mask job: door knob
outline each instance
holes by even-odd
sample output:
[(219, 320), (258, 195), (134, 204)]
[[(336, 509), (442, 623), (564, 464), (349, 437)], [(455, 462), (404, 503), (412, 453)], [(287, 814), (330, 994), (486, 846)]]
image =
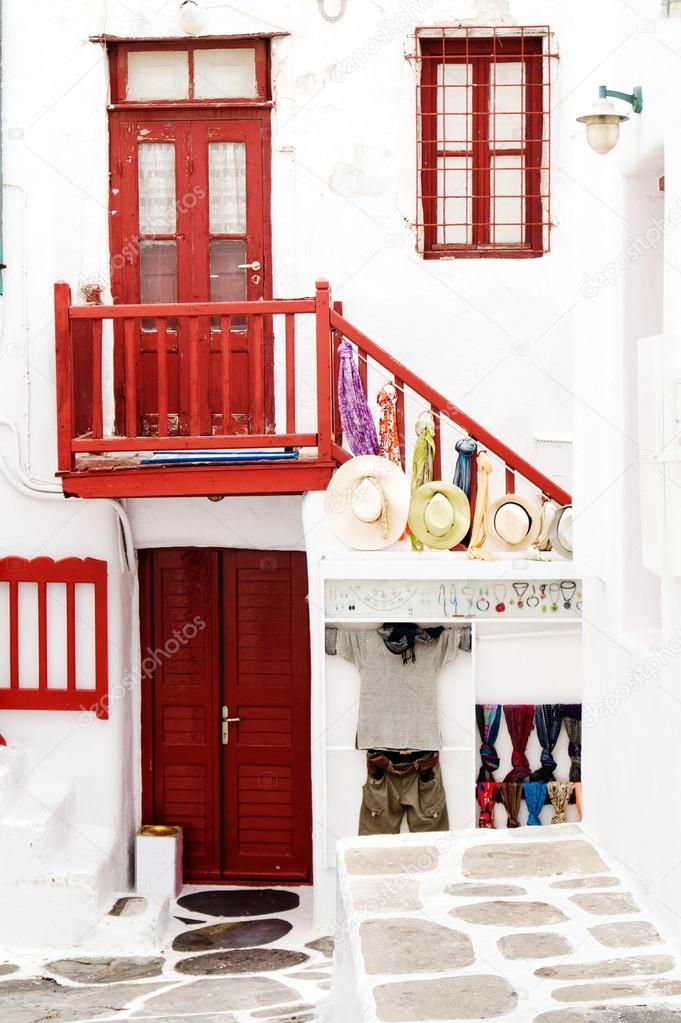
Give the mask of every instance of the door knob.
[(237, 268), (243, 269), (247, 269), (258, 272), (261, 268), (261, 264), (259, 260), (254, 260), (253, 262), (245, 264), (239, 264)]

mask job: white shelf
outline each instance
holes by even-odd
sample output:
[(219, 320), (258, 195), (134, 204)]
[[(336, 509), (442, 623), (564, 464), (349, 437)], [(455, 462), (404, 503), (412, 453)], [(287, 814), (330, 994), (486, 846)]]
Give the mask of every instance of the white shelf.
[[(504, 625), (540, 624), (545, 626), (554, 624), (569, 625), (582, 625), (582, 618), (578, 616), (570, 617), (545, 614), (541, 617), (523, 617), (519, 615), (505, 617), (501, 614), (494, 617), (481, 615), (475, 618), (463, 616), (459, 617), (412, 619), (407, 619), (423, 627), (438, 626), (450, 626), (471, 624), (490, 623)], [(386, 622), (401, 620), (398, 611), (386, 611), (383, 616), (373, 617), (325, 617), (325, 624), (332, 626), (344, 626), (362, 624), (382, 624)]]
[(321, 562), (321, 575), (324, 580), (430, 580), (455, 581), (459, 579), (480, 580), (546, 580), (583, 579), (587, 574), (579, 563), (565, 560), (537, 561), (507, 556), (493, 562), (469, 560), (464, 553), (440, 552), (379, 552), (357, 552), (355, 557), (350, 552), (339, 555), (327, 555)]

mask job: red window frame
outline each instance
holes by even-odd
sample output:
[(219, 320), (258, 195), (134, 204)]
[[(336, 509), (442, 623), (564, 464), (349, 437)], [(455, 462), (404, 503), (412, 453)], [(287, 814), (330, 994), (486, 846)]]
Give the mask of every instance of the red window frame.
[[(94, 559), (68, 558), (56, 561), (48, 557), (29, 559), (11, 556), (0, 559), (0, 587), (6, 586), (8, 592), (9, 676), (0, 689), (0, 708), (7, 710), (55, 710), (92, 712), (100, 719), (108, 719), (108, 627), (107, 562)], [(49, 684), (50, 669), (48, 645), (48, 622), (50, 605), (47, 587), (52, 584), (63, 584), (65, 589), (65, 618), (66, 688), (51, 688)], [(77, 584), (91, 584), (93, 588), (94, 632), (94, 688), (79, 686), (77, 655), (78, 629), (85, 625), (76, 615), (76, 588)], [(28, 636), (20, 621), (21, 611), (20, 588), (26, 586), (37, 589), (37, 627), (35, 637)], [(22, 638), (24, 643), (31, 641), (37, 650), (38, 685), (29, 685), (21, 673), (20, 659)]]
[[(202, 107), (247, 106), (271, 106), (269, 37), (203, 37), (199, 39), (172, 39), (141, 41), (117, 41), (109, 43), (110, 55), (109, 63), (111, 104), (109, 109), (124, 105), (127, 109), (162, 108), (173, 109), (192, 108), (198, 105)], [(239, 97), (199, 99), (194, 97), (194, 53), (200, 49), (230, 49), (254, 49), (257, 93), (255, 97)], [(127, 100), (127, 57), (131, 51), (187, 51), (189, 68), (189, 95), (187, 99), (149, 100)]]
[[(542, 256), (548, 250), (549, 202), (548, 168), (543, 161), (549, 152), (548, 110), (544, 110), (544, 50), (545, 34), (503, 36), (492, 29), (486, 36), (450, 38), (443, 31), (442, 38), (419, 38), (421, 61), (418, 118), (419, 123), (418, 188), (417, 203), (421, 215), (420, 246), (425, 258), (459, 257), (464, 258), (522, 258)], [(493, 241), (491, 148), (489, 134), (490, 91), (495, 87), (490, 81), (489, 62), (522, 61), (525, 65), (525, 83), (523, 89), (524, 140), (523, 146), (495, 148), (496, 155), (523, 155), (524, 182), (523, 195), (523, 241), (519, 244)], [(471, 242), (458, 244), (438, 242), (438, 157), (471, 155)], [(448, 63), (471, 64), (471, 112), (472, 136), (469, 149), (451, 150), (438, 148), (438, 67)]]

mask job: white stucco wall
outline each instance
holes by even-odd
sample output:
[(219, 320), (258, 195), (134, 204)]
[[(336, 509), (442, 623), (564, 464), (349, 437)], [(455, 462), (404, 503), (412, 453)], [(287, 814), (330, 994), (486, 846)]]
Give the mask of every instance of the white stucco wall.
[[(327, 276), (349, 319), (530, 460), (570, 481), (569, 457), (535, 445), (535, 436), (571, 438), (574, 424), (578, 554), (592, 576), (585, 642), (585, 701), (597, 709), (657, 643), (666, 643), (679, 622), (681, 587), (673, 580), (660, 585), (641, 568), (638, 530), (633, 345), (638, 334), (681, 330), (681, 238), (677, 229), (636, 259), (616, 259), (658, 210), (657, 175), (665, 170), (667, 210), (681, 197), (681, 144), (675, 134), (678, 64), (681, 48), (676, 21), (660, 21), (658, 0), (562, 4), (557, 1), (388, 0), (380, 5), (348, 3), (345, 18), (334, 24), (321, 19), (314, 1), (253, 2), (246, 12), (211, 4), (206, 11), (207, 34), (283, 30), (291, 34), (273, 43), (273, 263), (275, 296), (310, 294), (315, 277)], [(101, 32), (129, 35), (178, 34), (177, 4), (92, 2), (5, 1), (3, 91), (5, 283), (0, 354), (0, 417), (18, 424), (22, 463), (35, 477), (51, 481), (55, 466), (52, 282), (107, 275), (107, 69), (104, 51), (86, 38)], [(523, 24), (550, 24), (561, 55), (554, 69), (552, 207), (556, 219), (550, 254), (538, 260), (423, 260), (414, 252), (415, 70), (404, 54), (412, 51), (414, 25), (451, 23), (478, 14), (487, 24), (508, 13)], [(660, 738), (673, 750), (680, 723), (673, 682), (654, 677), (596, 720), (585, 742), (585, 770), (591, 779), (586, 823), (610, 850), (637, 871), (671, 917), (679, 910), (674, 849), (667, 849), (663, 795), (653, 796), (652, 770), (676, 771), (672, 757), (660, 758)], [(68, 715), (3, 713), (2, 733), (26, 749), (38, 777), (49, 772), (75, 791), (69, 821), (87, 836), (102, 827), (125, 849), (137, 814), (138, 705), (134, 691), (113, 707), (111, 721), (77, 731)], [(138, 655), (134, 583), (120, 575), (115, 519), (109, 507), (19, 499), (0, 478), (0, 554), (87, 555), (107, 558), (110, 571), (110, 677), (121, 680)], [(305, 545), (299, 498), (202, 500), (130, 501), (127, 509), (138, 546), (195, 544), (300, 549)], [(635, 80), (644, 86), (646, 110), (623, 127), (621, 145), (605, 159), (591, 153), (574, 118), (593, 102), (599, 83), (628, 90)], [(11, 466), (19, 464), (9, 429), (0, 425), (0, 450)], [(123, 856), (111, 886), (123, 884), (128, 865)]]

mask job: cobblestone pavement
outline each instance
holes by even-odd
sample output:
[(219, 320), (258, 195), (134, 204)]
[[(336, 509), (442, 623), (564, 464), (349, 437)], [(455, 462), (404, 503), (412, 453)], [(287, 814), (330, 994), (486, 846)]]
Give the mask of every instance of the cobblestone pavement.
[(27, 957), (0, 964), (0, 1022), (5, 1023), (88, 1023), (95, 1020), (168, 1023), (192, 1020), (196, 1023), (331, 1023), (329, 995), (333, 941), (329, 935), (313, 934), (310, 925), (310, 889), (299, 892), (280, 889), (223, 889), (192, 889), (173, 907), (167, 946), (156, 956), (55, 955), (40, 960)]
[(340, 842), (339, 875), (341, 913), (334, 984), (337, 1018), (373, 1023), (432, 1023), (438, 1021), (501, 1019), (521, 1023), (681, 1023), (681, 977), (676, 954), (627, 888), (636, 884), (574, 825), (559, 825), (549, 828), (522, 828), (515, 831), (480, 831), (357, 839)]

